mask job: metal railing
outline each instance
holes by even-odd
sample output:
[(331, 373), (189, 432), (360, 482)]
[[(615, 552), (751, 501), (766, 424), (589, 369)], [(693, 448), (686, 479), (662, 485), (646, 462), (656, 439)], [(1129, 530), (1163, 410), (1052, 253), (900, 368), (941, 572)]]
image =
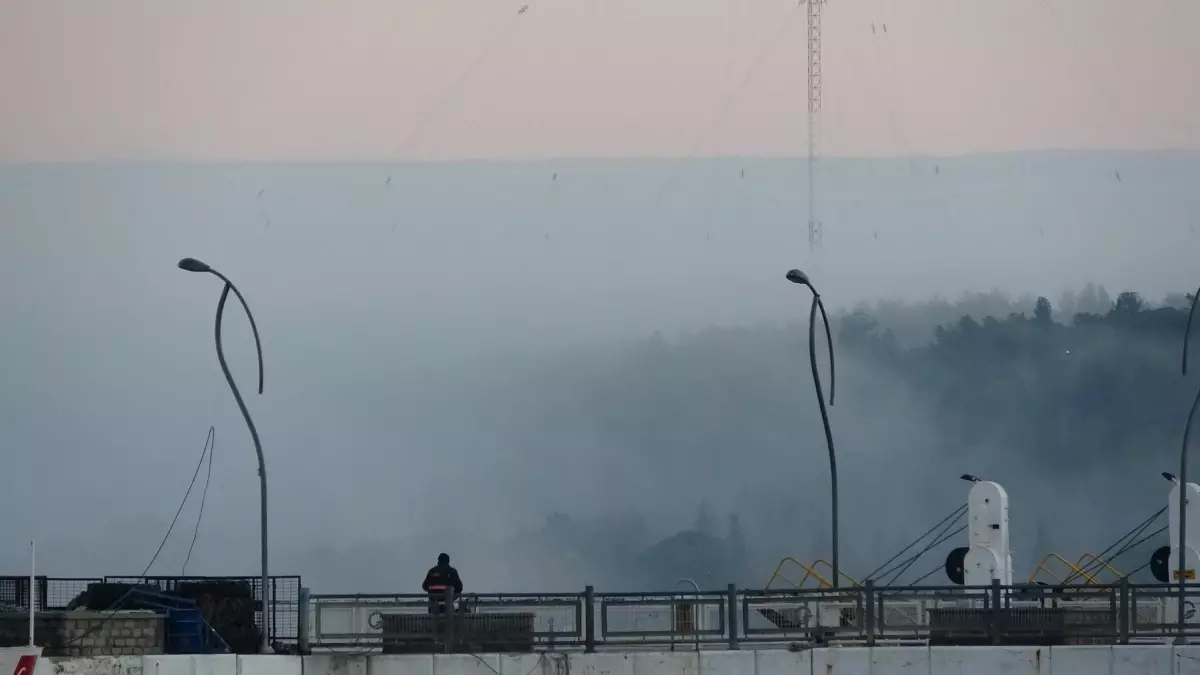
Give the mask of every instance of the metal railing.
[[(81, 595), (87, 588), (89, 584), (100, 582), (100, 578), (64, 578), (37, 576), (35, 582), (34, 604), (36, 610), (63, 610), (68, 608), (71, 602)], [(0, 576), (0, 606), (21, 608), (27, 610), (29, 606), (29, 576)]]
[[(269, 615), (269, 638), (271, 642), (296, 643), (300, 636), (300, 616), (299, 612), (301, 581), (300, 576), (270, 576), (268, 580), (268, 591), (265, 604)], [(257, 577), (223, 576), (155, 576), (139, 577), (105, 576), (104, 581), (108, 583), (152, 585), (165, 593), (175, 593), (185, 584), (234, 583), (244, 585), (249, 590), (255, 604), (255, 625), (261, 629), (264, 598), (261, 579)]]
[[(1069, 586), (1030, 585), (879, 587), (868, 581), (861, 586), (841, 589), (740, 590), (731, 585), (720, 592), (598, 593), (591, 587), (574, 594), (468, 594), (458, 599), (462, 606), (454, 621), (439, 623), (437, 630), (462, 631), (463, 615), (523, 615), (533, 650), (662, 649), (683, 650), (890, 644), (1113, 644), (1171, 640), (1178, 634), (1174, 611), (1179, 587), (1172, 585), (1092, 584)], [(427, 595), (301, 594), (301, 648), (317, 651), (381, 651), (389, 638), (385, 625), (398, 625), (395, 615), (428, 615), (431, 601)], [(1187, 635), (1200, 638), (1200, 612), (1187, 617)], [(1200, 606), (1200, 585), (1186, 591), (1188, 607)], [(438, 650), (454, 651), (454, 641), (436, 641)]]

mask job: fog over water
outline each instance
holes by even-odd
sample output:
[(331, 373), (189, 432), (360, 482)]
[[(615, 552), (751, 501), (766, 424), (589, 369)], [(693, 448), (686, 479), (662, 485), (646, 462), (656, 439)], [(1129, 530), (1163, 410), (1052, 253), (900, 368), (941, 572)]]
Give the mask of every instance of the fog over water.
[[(782, 554), (811, 559), (828, 554), (828, 472), (807, 359), (807, 293), (783, 281), (789, 267), (809, 271), (838, 323), (858, 307), (879, 323), (870, 340), (839, 344), (837, 403), (832, 412), (842, 476), (843, 565), (864, 574), (965, 500), (964, 471), (1000, 480), (1009, 488), (1019, 577), (1044, 553), (1096, 551), (1164, 505), (1189, 386), (1177, 373), (1182, 325), (1173, 313), (1070, 327), (1075, 312), (1104, 314), (1125, 290), (1158, 305), (1196, 288), (1200, 243), (1200, 154), (1096, 152), (824, 161), (821, 183), (824, 248), (807, 251), (804, 160), (718, 159), (376, 164), (0, 164), (0, 346), (0, 423), (4, 443), (0, 568), (13, 575), (27, 571), (26, 539), (38, 537), (41, 572), (65, 577), (140, 573), (160, 541), (192, 476), (208, 427), (217, 427), (212, 477), (189, 574), (253, 574), (257, 572), (258, 492), (252, 444), (215, 359), (212, 324), (220, 283), (175, 269), (179, 257), (198, 257), (231, 277), (247, 296), (263, 336), (266, 393), (247, 398), (265, 444), (271, 489), (272, 572), (301, 574), (314, 591), (413, 591), (439, 551), (449, 552), (471, 590), (574, 590), (584, 585), (647, 586), (664, 574), (647, 552), (663, 539), (693, 527), (729, 544), (721, 559), (695, 562), (712, 583), (762, 584)], [(1005, 338), (969, 349), (933, 331), (960, 318), (1032, 314), (1039, 294), (1054, 304), (1053, 338)], [(226, 350), (244, 394), (253, 388), (254, 344), (241, 311), (231, 304), (226, 316)], [(195, 524), (199, 484), (152, 573), (179, 574)], [(1126, 417), (1105, 407), (1126, 400)], [(913, 568), (934, 567), (944, 552)]]

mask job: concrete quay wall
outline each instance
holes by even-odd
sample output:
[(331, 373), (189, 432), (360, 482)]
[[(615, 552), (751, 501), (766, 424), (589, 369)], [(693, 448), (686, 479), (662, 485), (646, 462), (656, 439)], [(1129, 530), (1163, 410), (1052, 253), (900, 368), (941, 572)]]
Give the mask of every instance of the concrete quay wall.
[(175, 655), (40, 659), (35, 675), (1186, 675), (1200, 675), (1200, 646), (1141, 645), (1137, 646), (992, 647), (929, 647), (823, 648), (804, 652), (774, 651), (721, 651), (658, 653), (560, 653), (513, 655), (486, 654), (416, 655), (319, 654), (305, 657), (293, 656)]

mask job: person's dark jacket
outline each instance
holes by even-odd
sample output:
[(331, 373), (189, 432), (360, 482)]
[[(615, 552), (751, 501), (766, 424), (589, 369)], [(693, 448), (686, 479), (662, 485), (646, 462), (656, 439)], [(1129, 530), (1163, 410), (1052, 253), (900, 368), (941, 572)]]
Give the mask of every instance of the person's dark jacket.
[(456, 569), (448, 564), (444, 565), (440, 564), (431, 568), (427, 573), (422, 585), (423, 590), (428, 593), (437, 591), (436, 587), (453, 587), (454, 591), (456, 597), (461, 595), (463, 590), (463, 584)]

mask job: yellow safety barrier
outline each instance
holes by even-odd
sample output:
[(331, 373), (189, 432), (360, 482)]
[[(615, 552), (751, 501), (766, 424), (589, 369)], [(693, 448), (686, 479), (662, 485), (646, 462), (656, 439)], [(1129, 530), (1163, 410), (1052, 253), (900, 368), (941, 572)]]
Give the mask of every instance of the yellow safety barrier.
[[(822, 566), (828, 568), (832, 573), (833, 569), (831, 564), (823, 559), (819, 559), (813, 562), (812, 566), (814, 569)], [(858, 581), (844, 572), (839, 571), (839, 576), (844, 579), (850, 582), (852, 585), (857, 587), (863, 585)]]
[[(766, 588), (771, 589), (777, 578), (786, 582), (794, 588), (803, 588), (805, 583), (811, 578), (815, 579), (818, 583), (818, 587), (831, 587), (831, 584), (811, 567), (799, 561), (792, 557), (788, 556), (781, 559), (774, 572), (767, 583)], [(803, 570), (806, 573), (799, 583), (793, 582), (782, 574), (783, 567), (789, 562)]]
[[(831, 565), (826, 561), (819, 559), (811, 565), (807, 565), (789, 556), (782, 558), (767, 583), (766, 588), (771, 589), (776, 580), (782, 580), (794, 588), (804, 588), (806, 583), (811, 579), (817, 583), (818, 588), (833, 588), (832, 584), (829, 579), (818, 572), (816, 568), (822, 565), (831, 569)], [(804, 575), (799, 582), (795, 582), (783, 575), (783, 568), (788, 562), (804, 571)], [(862, 586), (859, 582), (845, 573), (839, 573), (840, 577), (848, 581), (854, 586)]]
[(1029, 578), (1029, 583), (1037, 583), (1039, 573), (1044, 573), (1054, 578), (1058, 585), (1064, 584), (1064, 579), (1053, 572), (1047, 567), (1047, 563), (1056, 559), (1071, 570), (1070, 577), (1076, 577), (1083, 578), (1086, 583), (1094, 584), (1099, 583), (1095, 577), (1077, 564), (1071, 562), (1056, 553), (1050, 553), (1043, 557)]

